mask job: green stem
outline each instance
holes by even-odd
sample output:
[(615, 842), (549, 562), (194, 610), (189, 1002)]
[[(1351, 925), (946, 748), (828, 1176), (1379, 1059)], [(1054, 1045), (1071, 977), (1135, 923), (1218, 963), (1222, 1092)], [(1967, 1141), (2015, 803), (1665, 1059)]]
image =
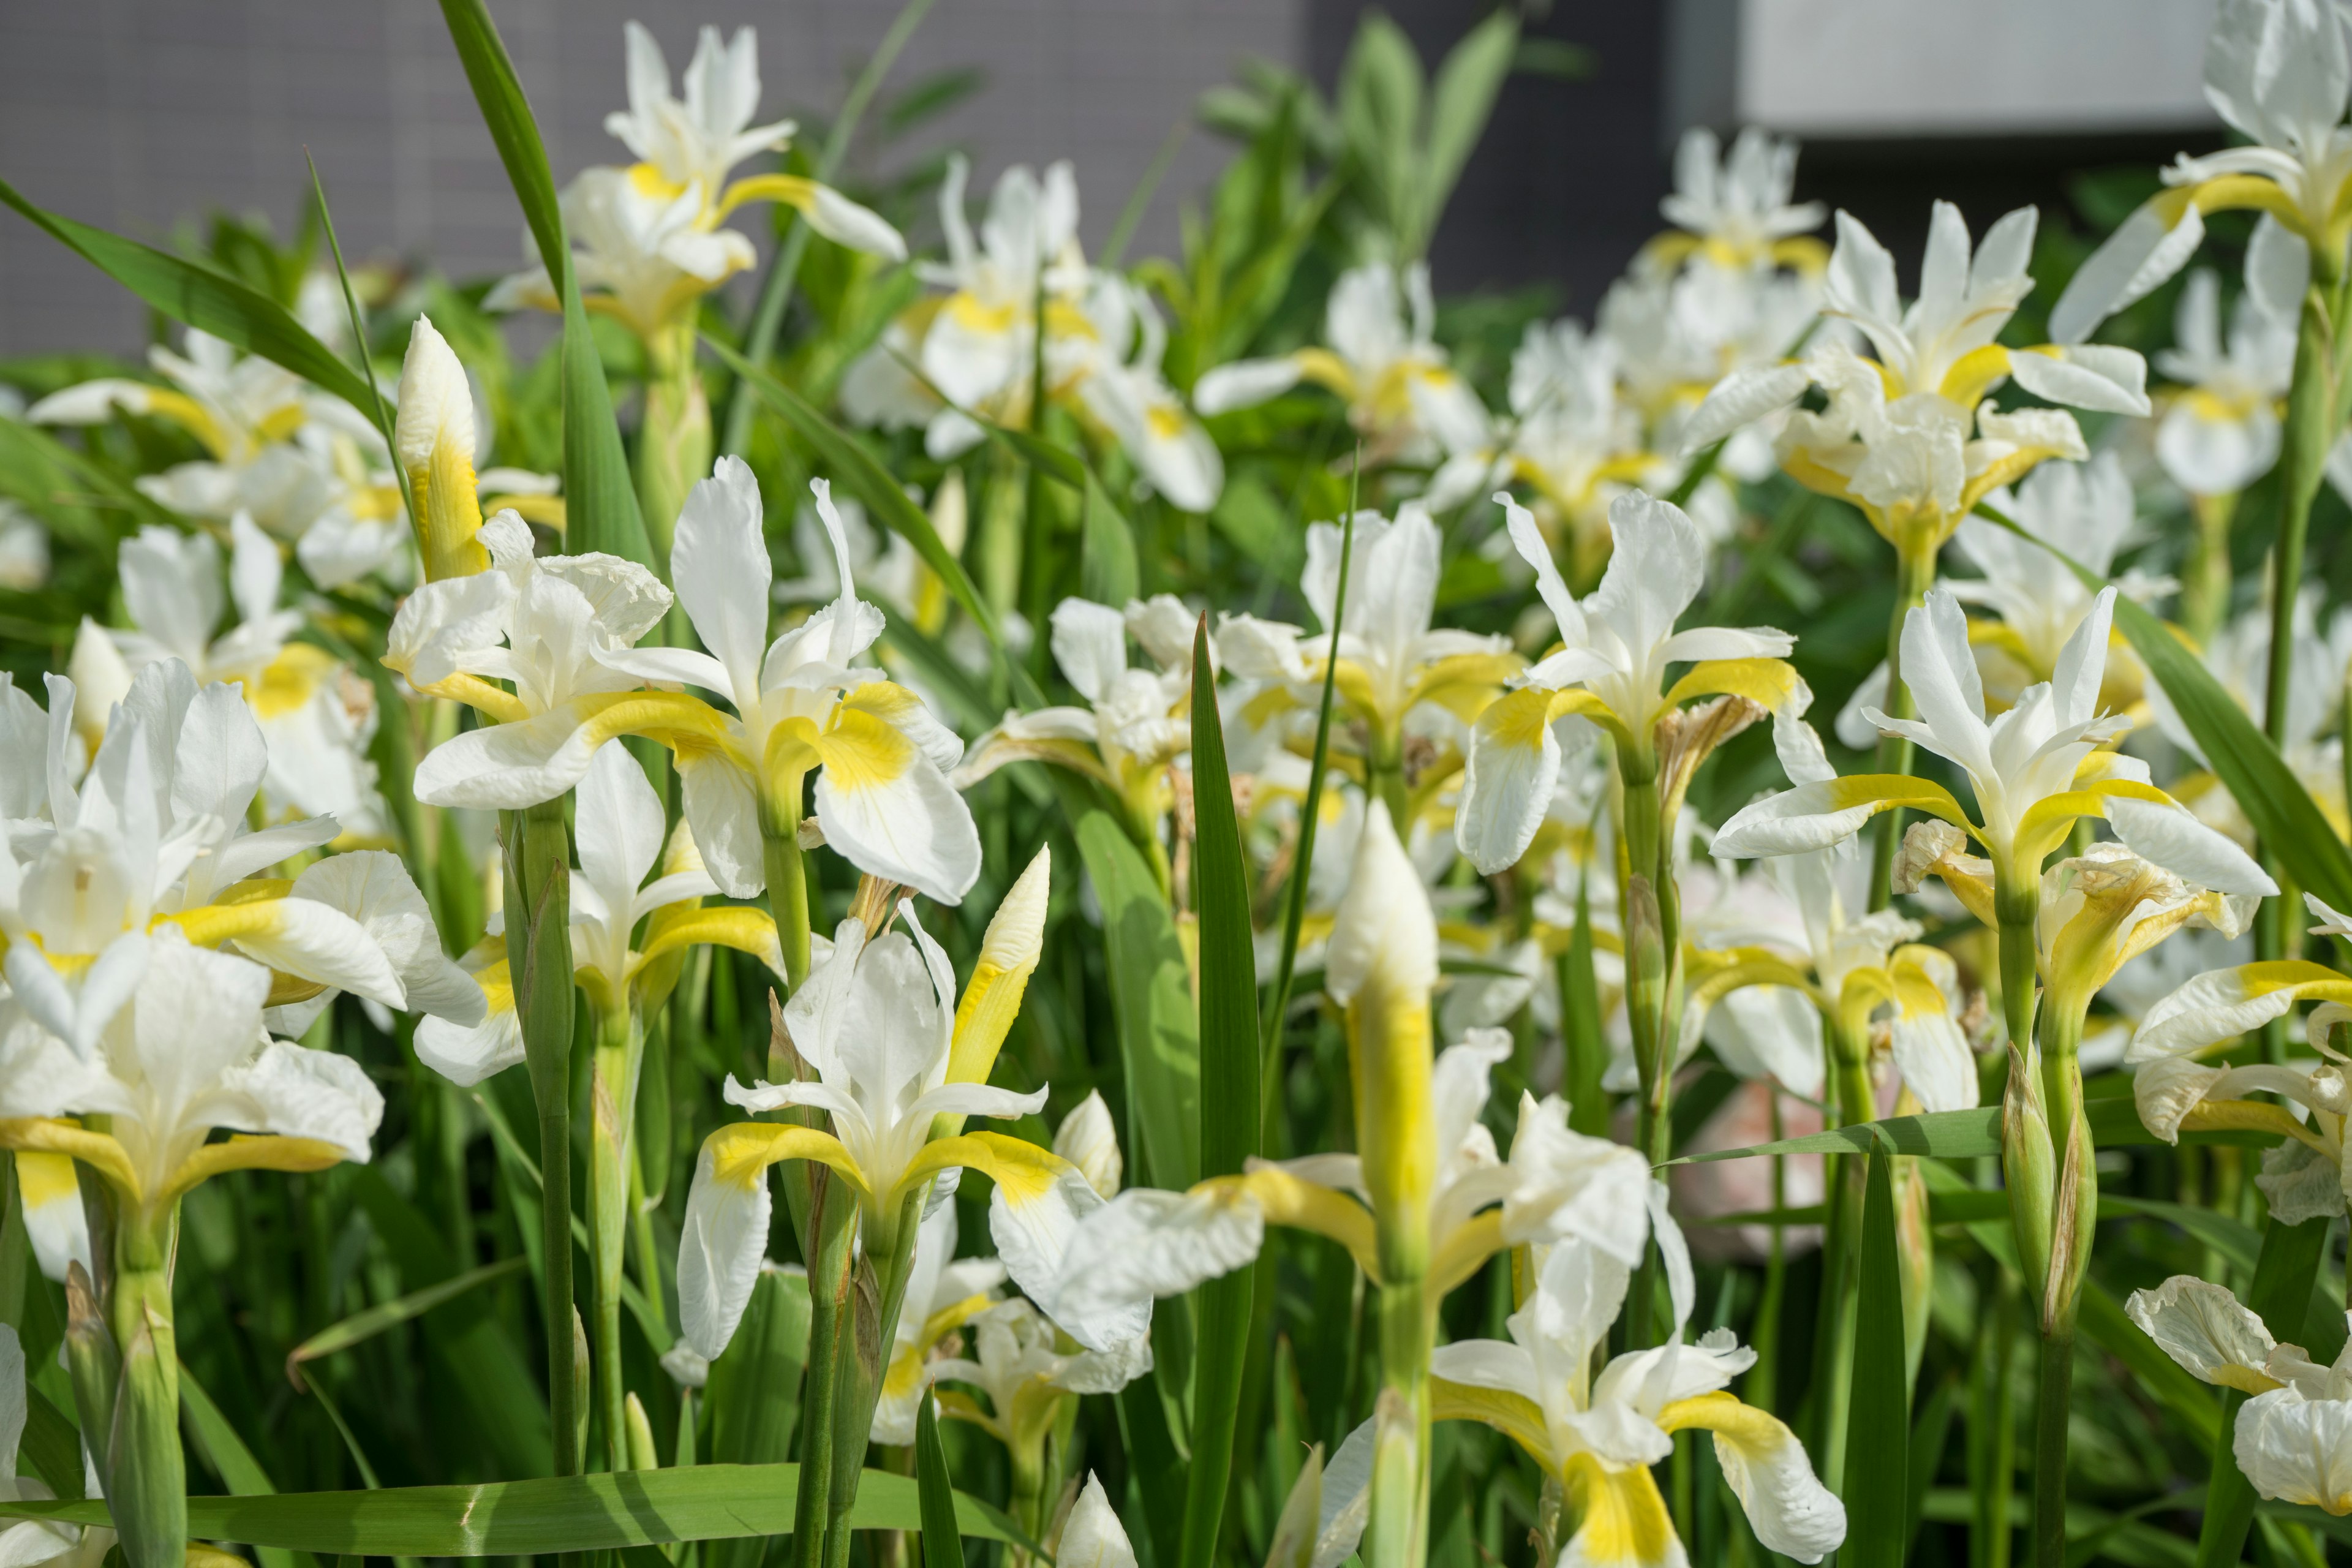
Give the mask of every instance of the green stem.
[[(1900, 672), (1900, 638), (1910, 610), (1921, 606), (1937, 574), (1937, 553), (1935, 544), (1910, 539), (1897, 543), (1897, 594), (1887, 633), (1887, 691), (1883, 711), (1896, 720), (1916, 717), (1916, 706)], [(1892, 897), (1890, 878), (1895, 849), (1902, 834), (1900, 809), (1881, 813), (1876, 826), (1868, 907), (1874, 911), (1886, 908)], [(1876, 769), (1880, 773), (1909, 774), (1915, 764), (1915, 744), (1907, 738), (1883, 735), (1877, 748)]]
[(1386, 804), (1392, 824), (1401, 840), (1407, 838), (1410, 831), (1409, 797), (1403, 769), (1402, 732), (1377, 729), (1371, 733), (1366, 763), (1370, 795)]
[[(1620, 812), (1627, 857), (1627, 880), (1622, 895), (1628, 973), (1627, 1010), (1640, 1083), (1636, 1142), (1654, 1166), (1672, 1157), (1671, 1094), (1681, 996), (1677, 901), (1667, 836), (1672, 826), (1663, 820), (1654, 755), (1621, 747), (1617, 760), (1621, 782)], [(1656, 1342), (1655, 1302), (1660, 1264), (1654, 1246), (1647, 1249), (1633, 1285), (1626, 1321), (1627, 1344), (1634, 1349)]]
[(826, 1561), (836, 1568), (846, 1564), (853, 1532), (849, 1521), (863, 1475), (863, 1464), (887, 1363), (909, 1278), (921, 1210), (929, 1183), (903, 1200), (895, 1215), (871, 1215), (865, 1256), (872, 1267), (872, 1289), (853, 1289), (845, 1337), (835, 1417), (835, 1458), (830, 1492), (830, 1517)]
[(2014, 1278), (1996, 1261), (1990, 1268), (1986, 1311), (1972, 1371), (1969, 1464), (1973, 1504), (1970, 1568), (2010, 1568), (2013, 1533), (2011, 1512), (2016, 1463), (2014, 1416), (2011, 1375), (2016, 1334), (2017, 1292)]
[(791, 1559), (795, 1568), (819, 1568), (824, 1562), (836, 1434), (835, 1412), (838, 1402), (843, 1331), (849, 1309), (858, 1211), (855, 1196), (830, 1171), (812, 1173), (813, 1211), (810, 1223), (817, 1239), (809, 1271), (812, 1314), (805, 1395), (801, 1415), (802, 1448)]
[(1382, 1378), (1375, 1440), (1374, 1469), (1365, 1563), (1368, 1568), (1423, 1568), (1426, 1563), (1429, 1510), (1431, 1415), (1429, 1368), (1434, 1334), (1434, 1313), (1423, 1279), (1416, 1278), (1381, 1287), (1377, 1309)]
[(2192, 642), (2201, 648), (2210, 646), (2214, 635), (2227, 619), (2232, 586), (2230, 538), (2239, 496), (2232, 494), (2191, 497), (2196, 529), (2179, 592), (2181, 624)]
[(2063, 1325), (2042, 1335), (2036, 1411), (2033, 1520), (2033, 1555), (2037, 1568), (2065, 1568), (2067, 1558), (2065, 1526), (2065, 1491), (2068, 1424), (2071, 1411), (2071, 1387), (2075, 1329), (2071, 1311)]
[(790, 786), (762, 801), (760, 818), (762, 836), (768, 900), (783, 953), (787, 980), (795, 992), (806, 978), (810, 963), (810, 915), (804, 858), (798, 841), (801, 792), (799, 778), (794, 778)]
[(610, 1468), (616, 1472), (631, 1468), (621, 1342), (621, 1291), (628, 1235), (635, 1105), (645, 1037), (635, 1008), (625, 1005), (599, 1017), (593, 1058), (588, 1232), (591, 1253), (594, 1402), (604, 1421)]
[[(1832, 1157), (1826, 1173), (1830, 1217), (1823, 1250), (1823, 1294), (1818, 1316), (1816, 1375), (1809, 1394), (1815, 1419), (1822, 1475), (1843, 1478), (1856, 1323), (1855, 1310), (1866, 1163), (1861, 1156)], [(1874, 1120), (1875, 1109), (1868, 1066), (1868, 1040), (1833, 1016), (1826, 1020), (1841, 1122), (1849, 1126)]]
[(543, 1307), (555, 1474), (562, 1477), (579, 1472), (572, 1235), (571, 1059), (573, 1015), (572, 967), (569, 936), (569, 837), (562, 796), (509, 816), (506, 902), (510, 976), (537, 1108), (544, 1194), (541, 1214), (544, 1284)]
[(711, 410), (695, 362), (696, 323), (691, 318), (668, 327), (645, 342), (647, 366), (636, 475), (643, 520), (656, 570), (667, 580), (675, 525), (690, 488), (711, 471)]
[(176, 1203), (162, 1215), (125, 1214), (117, 1238), (114, 1276), (106, 1304), (115, 1344), (121, 1348), (121, 1379), (110, 1440), (108, 1495), (127, 1568), (181, 1568), (187, 1544), (185, 1462), (179, 1432), (178, 1370), (170, 1276), (178, 1217)]
[[(2312, 249), (2313, 274), (2301, 311), (2278, 469), (2279, 521), (2272, 546), (2271, 618), (2263, 731), (2283, 752), (2288, 739), (2294, 651), (2294, 617), (2302, 579), (2311, 508), (2323, 479), (2327, 454), (2344, 422), (2336, 362), (2343, 306), (2336, 277), (2339, 260), (2323, 246)], [(2287, 955), (2289, 943), (2282, 913), (2273, 910), (2255, 926), (2257, 961), (2275, 961)], [(2273, 1064), (2284, 1059), (2284, 1019), (2265, 1024), (2262, 1031), (2263, 1057)], [(2273, 845), (2257, 844), (2262, 864), (2276, 877), (2284, 865)]]

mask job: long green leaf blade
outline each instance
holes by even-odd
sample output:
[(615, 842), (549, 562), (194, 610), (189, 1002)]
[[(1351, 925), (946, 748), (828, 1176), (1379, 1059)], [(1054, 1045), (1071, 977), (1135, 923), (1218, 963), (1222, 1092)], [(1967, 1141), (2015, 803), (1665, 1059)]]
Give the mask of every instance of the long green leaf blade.
[[(790, 1533), (798, 1465), (705, 1466), (461, 1486), (438, 1486), (255, 1497), (197, 1497), (189, 1499), (188, 1527), (196, 1538), (354, 1556), (506, 1556), (590, 1552)], [(851, 1517), (852, 1528), (912, 1531), (921, 1527), (918, 1482), (911, 1478), (868, 1470)], [(102, 1502), (0, 1500), (0, 1516), (107, 1526), (111, 1519)], [(962, 1534), (1000, 1541), (1015, 1539), (991, 1507), (959, 1493), (955, 1508)]]
[(483, 0), (441, 0), (445, 20), (476, 99), (556, 292), (562, 295), (570, 256), (556, 191), (543, 142), (510, 58)]
[(950, 1470), (939, 1433), (934, 1400), (927, 1390), (920, 1400), (917, 1441), (919, 1501), (921, 1518), (922, 1558), (926, 1568), (963, 1568), (964, 1559)]
[(1889, 1155), (1874, 1152), (1868, 1157), (1847, 1433), (1846, 1462), (1843, 1495), (1848, 1513), (1848, 1535), (1839, 1559), (1850, 1568), (1899, 1568), (1906, 1555), (1909, 1501), (1908, 1453), (1910, 1434), (1902, 1289)]
[(520, 1254), (483, 1266), (376, 1305), (337, 1322), (308, 1339), (289, 1352), (287, 1360), (288, 1375), (300, 1386), (299, 1366), (304, 1363), (341, 1352), (423, 1314), (476, 1288), (516, 1273), (524, 1267), (526, 1260)]
[(1125, 1066), (1130, 1136), (1144, 1184), (1182, 1190), (1198, 1180), (1201, 1069), (1198, 1037), (1184, 954), (1159, 881), (1134, 842), (1108, 812), (1097, 809), (1080, 817), (1076, 835), (1087, 869), (1103, 908), (1108, 975)]
[[(1200, 1171), (1203, 1176), (1238, 1173), (1259, 1148), (1259, 1038), (1248, 880), (1225, 753), (1205, 616), (1196, 628), (1192, 674), (1192, 731), (1195, 833), (1194, 880), (1200, 961), (1199, 1043), (1201, 1077)], [(1192, 1451), (1179, 1562), (1182, 1568), (1208, 1568), (1214, 1554), (1229, 1483), (1242, 1380), (1249, 1342), (1254, 1270), (1244, 1268), (1201, 1287), (1193, 1392)]]
[(0, 180), (0, 200), (166, 316), (278, 364), (347, 402), (364, 416), (373, 416), (373, 388), (295, 320), (282, 305), (242, 283), (165, 252), (48, 212), (32, 203), (5, 180)]

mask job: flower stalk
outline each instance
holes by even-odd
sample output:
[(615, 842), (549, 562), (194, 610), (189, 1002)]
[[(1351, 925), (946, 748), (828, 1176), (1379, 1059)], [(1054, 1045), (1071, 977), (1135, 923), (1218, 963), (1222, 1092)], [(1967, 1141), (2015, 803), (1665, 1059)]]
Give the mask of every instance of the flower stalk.
[(627, 1393), (624, 1384), (621, 1341), (621, 1288), (629, 1238), (635, 1150), (634, 1121), (645, 1039), (642, 1019), (635, 1005), (599, 1009), (593, 1049), (591, 1098), (591, 1179), (588, 1198), (593, 1277), (591, 1283), (594, 1402), (604, 1422), (610, 1468), (616, 1472), (633, 1468), (628, 1445)]
[[(1907, 721), (1916, 718), (1916, 705), (1901, 672), (1902, 633), (1912, 610), (1922, 605), (1936, 579), (1941, 541), (1952, 531), (1947, 526), (1930, 531), (1907, 531), (1896, 539), (1897, 588), (1895, 604), (1890, 616), (1886, 657), (1886, 712), (1890, 717)], [(1868, 908), (1873, 910), (1887, 908), (1891, 900), (1890, 877), (1905, 813), (1898, 809), (1885, 813), (1877, 822)], [(1877, 748), (1876, 771), (1884, 775), (1909, 775), (1916, 765), (1916, 742), (1908, 735), (1882, 733)]]
[(509, 971), (537, 1110), (545, 1199), (542, 1208), (545, 1334), (549, 1356), (548, 1381), (556, 1475), (579, 1473), (573, 1321), (570, 1082), (574, 1005), (569, 900), (569, 838), (562, 795), (506, 815), (506, 893)]

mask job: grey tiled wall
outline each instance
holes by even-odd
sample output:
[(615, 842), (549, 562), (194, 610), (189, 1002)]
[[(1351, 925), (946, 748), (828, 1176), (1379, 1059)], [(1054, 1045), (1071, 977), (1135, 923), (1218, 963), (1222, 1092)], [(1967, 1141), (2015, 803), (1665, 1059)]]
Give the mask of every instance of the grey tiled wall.
[[(287, 233), (305, 185), (304, 148), (318, 159), (349, 255), (430, 257), (457, 278), (505, 270), (520, 258), (520, 219), (432, 0), (0, 0), (0, 172), (38, 204), (151, 241), (212, 208), (267, 212)], [(979, 65), (988, 86), (933, 127), (929, 140), (968, 146), (983, 182), (1009, 162), (1076, 159), (1089, 242), (1098, 245), (1171, 127), (1189, 116), (1194, 98), (1252, 53), (1294, 63), (1302, 54), (1306, 0), (938, 0), (894, 75), (899, 83), (953, 66)], [(490, 0), (541, 124), (559, 182), (585, 163), (625, 159), (601, 122), (623, 100), (622, 23), (632, 16), (650, 26), (680, 68), (702, 22), (760, 27), (766, 108), (779, 113), (829, 110), (898, 10), (895, 0)], [(0, 354), (137, 347), (145, 329), (137, 302), (15, 216), (0, 214)], [(1223, 150), (1198, 132), (1186, 142), (1138, 237), (1143, 247), (1172, 247), (1179, 207), (1219, 166)]]

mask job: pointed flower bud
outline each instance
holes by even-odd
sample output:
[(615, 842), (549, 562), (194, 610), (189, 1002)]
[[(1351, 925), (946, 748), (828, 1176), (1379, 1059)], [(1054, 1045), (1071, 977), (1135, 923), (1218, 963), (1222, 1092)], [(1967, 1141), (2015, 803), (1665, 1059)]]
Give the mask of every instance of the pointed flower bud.
[(1430, 1089), (1432, 1069), (1431, 993), (1438, 975), (1436, 928), (1426, 893), (1392, 826), (1384, 803), (1373, 800), (1328, 948), (1327, 991), (1346, 1008), (1355, 1091), (1360, 1154), (1376, 1219), (1382, 1278), (1391, 1284), (1418, 1278), (1428, 1266), (1430, 1198), (1436, 1176), (1437, 1143)]
[(420, 316), (414, 327), (402, 374), (395, 431), (396, 458), (407, 474), (417, 514), (415, 521), (426, 581), (475, 574), (489, 566), (488, 555), (475, 537), (482, 524), (475, 469), (476, 431), (471, 392), (461, 363), (429, 319)]
[(1064, 1120), (1054, 1139), (1053, 1151), (1076, 1167), (1098, 1194), (1108, 1199), (1118, 1194), (1123, 1175), (1123, 1162), (1108, 1107), (1098, 1090), (1093, 1092)]
[(1029, 977), (1040, 959), (1050, 890), (1051, 848), (1043, 847), (1006, 895), (988, 926), (975, 968), (957, 1009), (947, 1081), (985, 1083), (1019, 1006)]

